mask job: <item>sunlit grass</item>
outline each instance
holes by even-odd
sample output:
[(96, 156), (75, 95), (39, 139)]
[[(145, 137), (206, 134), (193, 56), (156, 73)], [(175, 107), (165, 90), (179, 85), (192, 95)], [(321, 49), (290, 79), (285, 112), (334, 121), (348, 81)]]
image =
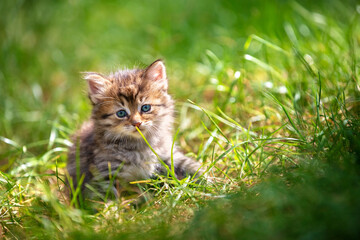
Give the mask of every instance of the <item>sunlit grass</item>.
[[(9, 239), (38, 238), (103, 238), (195, 239), (272, 238), (288, 239), (301, 238), (355, 238), (360, 235), (356, 225), (360, 214), (357, 202), (360, 192), (358, 185), (360, 148), (359, 125), (359, 5), (354, 1), (321, 1), (317, 3), (286, 1), (190, 1), (186, 2), (162, 1), (131, 1), (98, 3), (85, 1), (51, 2), (6, 1), (0, 4), (0, 42), (2, 54), (0, 62), (0, 94), (3, 100), (0, 104), (0, 234)], [(206, 166), (209, 181), (192, 179), (175, 180), (171, 176), (130, 183), (141, 188), (147, 202), (139, 206), (133, 204), (139, 195), (123, 196), (117, 200), (94, 200), (89, 210), (75, 208), (76, 203), (67, 197), (65, 189), (67, 148), (71, 145), (70, 136), (90, 114), (90, 108), (83, 83), (79, 73), (88, 70), (104, 72), (136, 65), (142, 67), (159, 57), (165, 58), (170, 84), (170, 91), (177, 103), (176, 142), (186, 153)]]

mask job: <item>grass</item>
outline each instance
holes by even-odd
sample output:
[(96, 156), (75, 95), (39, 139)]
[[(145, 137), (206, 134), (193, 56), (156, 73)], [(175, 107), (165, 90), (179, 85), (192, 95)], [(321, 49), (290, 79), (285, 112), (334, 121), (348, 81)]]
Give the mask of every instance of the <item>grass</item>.
[[(1, 48), (0, 69), (0, 212), (0, 233), (4, 239), (50, 238), (55, 239), (184, 239), (358, 239), (360, 183), (359, 58), (360, 29), (359, 23), (360, 5), (355, 1), (227, 1), (87, 1), (18, 1), (0, 2), (0, 44)], [(142, 183), (143, 191), (153, 193), (145, 205), (135, 208), (130, 204), (133, 196), (123, 197), (117, 201), (99, 201), (93, 204), (96, 212), (75, 208), (65, 196), (64, 189), (66, 157), (70, 136), (90, 114), (90, 106), (85, 92), (86, 86), (79, 73), (85, 71), (108, 72), (120, 67), (144, 66), (159, 57), (165, 59), (170, 81), (170, 92), (177, 101), (176, 141), (185, 152), (205, 165), (213, 181), (208, 183), (189, 179), (177, 181), (167, 177)]]

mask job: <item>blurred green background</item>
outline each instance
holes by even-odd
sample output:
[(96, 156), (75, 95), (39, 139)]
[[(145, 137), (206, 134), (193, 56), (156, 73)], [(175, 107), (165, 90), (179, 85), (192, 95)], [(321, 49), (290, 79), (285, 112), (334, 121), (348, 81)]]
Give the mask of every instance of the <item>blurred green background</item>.
[[(301, 37), (312, 40), (322, 33), (312, 32), (307, 24), (317, 24), (326, 29), (325, 18), (321, 15), (315, 16), (307, 15), (306, 9), (331, 17), (331, 21), (336, 21), (340, 24), (347, 24), (350, 17), (348, 13), (355, 13), (356, 1), (304, 1), (298, 2), (281, 0), (271, 1), (153, 1), (93, 1), (71, 0), (67, 1), (25, 0), (1, 1), (0, 8), (0, 44), (1, 48), (0, 71), (0, 135), (13, 140), (20, 145), (48, 138), (52, 123), (66, 113), (79, 115), (82, 120), (89, 112), (84, 82), (81, 78), (81, 71), (111, 72), (119, 68), (138, 66), (143, 67), (158, 58), (162, 58), (166, 61), (172, 94), (183, 102), (188, 98), (201, 102), (203, 97), (200, 93), (216, 69), (207, 69), (201, 66), (208, 49), (234, 70), (243, 68), (244, 43), (251, 34), (256, 34), (288, 50), (292, 48), (286, 32), (285, 24), (295, 24)], [(262, 47), (258, 44), (252, 48), (250, 52), (264, 56)], [(271, 60), (273, 64), (278, 64), (276, 54)], [(311, 46), (311, 42), (303, 42)]]

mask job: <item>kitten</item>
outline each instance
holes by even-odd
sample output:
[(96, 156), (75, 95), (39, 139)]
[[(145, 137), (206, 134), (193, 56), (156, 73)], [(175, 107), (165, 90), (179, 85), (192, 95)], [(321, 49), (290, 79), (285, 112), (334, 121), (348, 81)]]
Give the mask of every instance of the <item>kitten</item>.
[[(109, 171), (113, 177), (117, 173), (116, 179), (124, 185), (132, 181), (152, 178), (159, 174), (167, 174), (166, 169), (151, 150), (137, 130), (141, 130), (148, 142), (163, 161), (171, 170), (171, 152), (173, 137), (172, 133), (174, 109), (174, 103), (168, 92), (168, 83), (165, 66), (161, 60), (157, 60), (145, 69), (121, 70), (109, 75), (105, 75), (92, 72), (86, 73), (84, 77), (87, 81), (89, 89), (89, 95), (93, 108), (90, 120), (84, 123), (81, 128), (73, 137), (73, 145), (69, 151), (67, 169), (75, 189), (82, 174), (84, 179), (81, 185), (82, 191), (87, 184), (92, 184), (99, 179), (110, 180)], [(201, 174), (200, 164), (185, 155), (175, 146), (173, 152), (174, 171), (177, 178), (181, 179), (189, 175)], [(105, 188), (110, 186), (102, 186)]]

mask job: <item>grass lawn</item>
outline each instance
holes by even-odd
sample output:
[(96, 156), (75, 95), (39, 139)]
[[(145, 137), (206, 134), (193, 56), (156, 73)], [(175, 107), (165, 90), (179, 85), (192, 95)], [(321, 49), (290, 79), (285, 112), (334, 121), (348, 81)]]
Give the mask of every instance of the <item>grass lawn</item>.
[[(356, 1), (289, 1), (283, 0), (265, 1), (225, 0), (171, 1), (151, 0), (99, 1), (89, 0), (45, 1), (2, 0), (0, 7), (0, 237), (7, 239), (360, 239), (360, 69), (360, 4)], [(153, 195), (141, 207), (131, 205), (134, 196), (125, 196), (115, 201), (96, 201), (90, 210), (76, 208), (74, 202), (65, 197), (64, 187), (67, 153), (71, 135), (90, 114), (90, 104), (86, 92), (86, 82), (80, 78), (83, 71), (111, 72), (119, 68), (144, 67), (158, 58), (164, 59), (167, 67), (171, 94), (176, 100), (176, 141), (182, 149), (207, 167), (212, 182), (197, 181), (189, 178), (179, 181), (167, 177), (148, 181), (140, 187)]]

